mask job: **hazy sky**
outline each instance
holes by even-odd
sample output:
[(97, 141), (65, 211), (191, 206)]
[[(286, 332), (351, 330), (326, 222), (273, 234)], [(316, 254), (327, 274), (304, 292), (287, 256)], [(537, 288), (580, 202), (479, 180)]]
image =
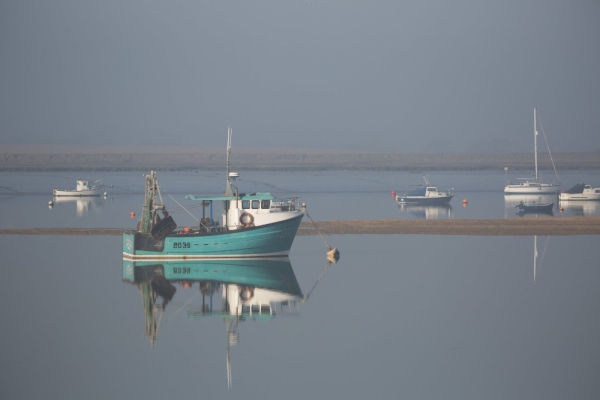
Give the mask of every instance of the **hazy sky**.
[(227, 125), (234, 126), (234, 146), (304, 147), (412, 152), (533, 151), (533, 107), (537, 106), (552, 152), (600, 150), (600, 2), (596, 0), (404, 1), (250, 1), (47, 0), (9, 1), (0, 1), (0, 144), (125, 144), (225, 146)]

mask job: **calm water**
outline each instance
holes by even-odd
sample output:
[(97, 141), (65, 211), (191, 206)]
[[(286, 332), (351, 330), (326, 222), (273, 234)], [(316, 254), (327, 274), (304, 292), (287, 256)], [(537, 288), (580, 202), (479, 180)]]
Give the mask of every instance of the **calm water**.
[[(274, 173), (244, 172), (235, 183), (241, 192), (268, 191), (280, 196), (298, 195), (306, 203), (310, 217), (316, 220), (401, 218), (405, 219), (426, 218), (518, 218), (516, 206), (519, 201), (545, 203), (555, 202), (554, 216), (600, 216), (600, 202), (590, 202), (563, 204), (560, 210), (556, 196), (529, 196), (517, 195), (505, 196), (503, 192), (504, 172), (437, 172), (429, 174), (429, 179), (441, 190), (451, 189), (455, 196), (448, 207), (399, 206), (392, 196), (392, 191), (404, 194), (423, 182), (422, 175), (405, 172), (384, 172), (341, 171), (337, 172)], [(102, 172), (83, 176), (73, 173), (0, 173), (0, 229), (27, 227), (108, 227), (129, 228), (135, 225), (137, 218), (130, 219), (130, 212), (140, 213), (143, 198), (144, 182), (143, 172), (106, 173)], [(225, 186), (223, 172), (159, 172), (158, 176), (165, 203), (180, 226), (195, 225), (197, 221), (178, 205), (185, 207), (197, 217), (202, 215), (197, 202), (185, 201), (184, 194), (222, 194)], [(57, 200), (52, 208), (48, 207), (53, 188), (74, 189), (76, 179), (102, 180), (107, 186), (107, 198)], [(562, 186), (566, 191), (577, 182), (584, 181), (596, 187), (600, 186), (600, 171), (569, 171), (561, 174)]]
[[(326, 240), (341, 251), (339, 263), (327, 265), (325, 245), (319, 236), (297, 236), (290, 255), (290, 265), (278, 277), (289, 288), (298, 287), (302, 294), (271, 318), (263, 315), (236, 321), (220, 313), (221, 287), (207, 296), (196, 281), (174, 282), (175, 294), (162, 313), (155, 316), (155, 340), (147, 335), (143, 287), (125, 280), (120, 236), (92, 237), (3, 235), (0, 242), (5, 276), (0, 283), (2, 306), (0, 397), (4, 399), (247, 398), (305, 398), (534, 399), (600, 399), (600, 383), (596, 377), (600, 366), (600, 319), (598, 315), (600, 271), (594, 250), (598, 245), (598, 236), (480, 237), (420, 235), (329, 235)], [(114, 185), (107, 197), (88, 204), (58, 203), (50, 210), (47, 204), (52, 187), (74, 187), (74, 174), (2, 174), (1, 212), (0, 227), (134, 227), (130, 212), (140, 213), (143, 185), (142, 173), (105, 174), (90, 177)], [(313, 220), (384, 218), (419, 218), (424, 216), (398, 209), (390, 195), (420, 181), (416, 174), (338, 172), (295, 174), (244, 173), (236, 186), (286, 195), (301, 195)], [(504, 173), (434, 173), (429, 176), (440, 188), (455, 187), (451, 218), (515, 218), (501, 191)], [(224, 186), (221, 173), (165, 173), (159, 175), (167, 205), (171, 195), (181, 203), (184, 193), (220, 192)], [(592, 172), (573, 173), (573, 183), (583, 179), (598, 187), (599, 183)], [(188, 224), (185, 211), (173, 215), (180, 225)], [(584, 211), (565, 210), (554, 215), (589, 215)], [(298, 295), (291, 289), (278, 289), (277, 296)], [(466, 208), (457, 200), (468, 199)], [(213, 310), (212, 318), (201, 311)], [(562, 176), (564, 187), (572, 185)]]

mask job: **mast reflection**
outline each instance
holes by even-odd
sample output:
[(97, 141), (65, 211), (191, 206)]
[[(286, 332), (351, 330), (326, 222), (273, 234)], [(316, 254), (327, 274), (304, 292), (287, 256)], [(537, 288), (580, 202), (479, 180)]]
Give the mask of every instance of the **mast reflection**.
[[(534, 234), (533, 263), (533, 281), (535, 285), (537, 279), (538, 259), (539, 256), (537, 242), (538, 244), (538, 236)], [(551, 236), (546, 236), (545, 240), (544, 245), (539, 263), (541, 266), (545, 254), (550, 237)]]

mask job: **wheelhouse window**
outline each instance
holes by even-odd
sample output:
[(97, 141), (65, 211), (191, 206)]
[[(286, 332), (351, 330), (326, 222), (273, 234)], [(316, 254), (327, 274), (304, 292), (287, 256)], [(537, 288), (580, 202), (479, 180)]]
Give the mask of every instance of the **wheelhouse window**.
[(270, 200), (262, 200), (261, 203), (261, 209), (270, 209)]
[(250, 200), (242, 200), (242, 208), (245, 209), (249, 209), (250, 207)]
[(252, 209), (258, 209), (259, 207), (259, 200), (252, 200)]

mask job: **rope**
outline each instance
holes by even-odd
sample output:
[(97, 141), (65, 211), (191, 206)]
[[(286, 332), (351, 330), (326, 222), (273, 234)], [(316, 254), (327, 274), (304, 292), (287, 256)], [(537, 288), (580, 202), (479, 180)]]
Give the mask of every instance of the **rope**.
[(306, 213), (306, 214), (309, 219), (310, 219), (319, 235), (320, 235), (326, 246), (328, 250), (332, 250), (332, 248), (327, 242), (321, 233), (318, 229), (316, 224), (312, 219), (309, 214), (307, 210)]

